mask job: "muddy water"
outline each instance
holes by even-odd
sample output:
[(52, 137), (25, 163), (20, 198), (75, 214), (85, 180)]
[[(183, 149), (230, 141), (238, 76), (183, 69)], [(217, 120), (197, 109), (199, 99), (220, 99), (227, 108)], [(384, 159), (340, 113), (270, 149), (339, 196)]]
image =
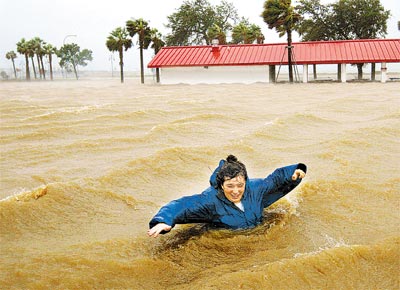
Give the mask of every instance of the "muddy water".
[[(122, 85), (113, 80), (89, 80), (0, 84), (1, 109), (0, 268), (0, 289), (77, 289), (81, 288), (148, 289), (399, 289), (400, 249), (399, 147), (400, 83), (210, 85), (139, 85), (131, 80)], [(198, 193), (208, 186), (208, 178), (220, 159), (233, 153), (247, 165), (250, 177), (264, 177), (278, 167), (299, 162), (308, 164), (308, 173), (301, 186), (281, 201), (266, 210), (264, 223), (254, 229), (242, 231), (209, 230), (203, 225), (182, 225), (157, 240), (145, 236), (149, 220), (164, 203), (181, 196)]]

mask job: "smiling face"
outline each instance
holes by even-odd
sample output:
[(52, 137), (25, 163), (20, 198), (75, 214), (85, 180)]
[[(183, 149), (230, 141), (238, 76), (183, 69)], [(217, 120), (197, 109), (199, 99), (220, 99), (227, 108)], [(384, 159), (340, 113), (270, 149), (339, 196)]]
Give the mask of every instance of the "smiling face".
[(226, 179), (222, 185), (222, 187), (225, 197), (230, 201), (234, 203), (235, 203), (239, 202), (242, 198), (245, 190), (245, 186), (246, 182), (244, 177), (241, 175), (239, 175), (235, 177), (230, 179)]

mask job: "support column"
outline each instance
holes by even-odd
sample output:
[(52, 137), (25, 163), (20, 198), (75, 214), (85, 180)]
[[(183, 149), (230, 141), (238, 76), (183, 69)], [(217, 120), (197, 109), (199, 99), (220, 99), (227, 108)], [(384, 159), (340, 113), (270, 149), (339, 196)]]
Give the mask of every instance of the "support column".
[(375, 63), (371, 63), (371, 81), (375, 81), (376, 77), (376, 74)]
[(275, 83), (276, 81), (276, 66), (274, 65), (270, 65), (269, 68), (269, 78), (270, 82)]
[(305, 64), (303, 66), (303, 83), (308, 83), (308, 66), (309, 65)]
[(341, 82), (344, 83), (345, 83), (347, 79), (346, 65), (347, 64), (343, 63), (341, 65)]
[(270, 67), (268, 64), (266, 67), (266, 74), (267, 72), (266, 79), (266, 83), (270, 83)]
[(381, 82), (384, 83), (387, 81), (387, 68), (386, 63), (382, 63), (381, 66)]
[(317, 75), (316, 64), (313, 64), (313, 74), (314, 80), (317, 80)]

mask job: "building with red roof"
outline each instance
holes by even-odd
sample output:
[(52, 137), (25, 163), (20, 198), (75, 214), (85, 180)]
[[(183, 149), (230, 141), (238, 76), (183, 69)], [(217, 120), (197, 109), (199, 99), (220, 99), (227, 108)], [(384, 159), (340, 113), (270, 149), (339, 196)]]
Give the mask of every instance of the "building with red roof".
[[(161, 49), (148, 65), (149, 68), (159, 68), (161, 73), (161, 83), (169, 84), (174, 83), (243, 83), (268, 82), (275, 79), (276, 75), (275, 66), (284, 66), (288, 64), (287, 49), (287, 43), (276, 43), (272, 44), (223, 45), (199, 46), (185, 46), (165, 47)], [(400, 63), (400, 39), (364, 39), (361, 40), (327, 41), (299, 42), (292, 44), (293, 60), (296, 66), (302, 66), (303, 76), (303, 82), (308, 82), (308, 66), (316, 64), (338, 64), (341, 72), (341, 82), (346, 82), (346, 66), (350, 64), (367, 63), (381, 63), (381, 81), (385, 82), (387, 78), (386, 71), (386, 63)]]

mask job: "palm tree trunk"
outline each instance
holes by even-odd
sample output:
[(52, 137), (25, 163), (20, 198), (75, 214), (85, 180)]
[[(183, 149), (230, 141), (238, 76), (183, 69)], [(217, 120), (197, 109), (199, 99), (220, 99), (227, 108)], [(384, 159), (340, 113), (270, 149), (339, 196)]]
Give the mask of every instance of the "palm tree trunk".
[(52, 61), (52, 55), (50, 52), (49, 56), (49, 60), (50, 74), (50, 79), (53, 80), (53, 76)]
[(37, 75), (35, 66), (34, 61), (32, 56), (31, 58), (31, 62), (33, 67), (34, 75), (35, 79), (37, 79)]
[(15, 66), (14, 59), (12, 58), (13, 69), (14, 71), (15, 79), (17, 79), (17, 76)]
[(144, 84), (144, 73), (143, 58), (143, 43), (141, 43), (140, 46), (140, 58), (141, 74), (141, 83)]
[(120, 62), (119, 61), (120, 67), (120, 71), (121, 83), (124, 83), (124, 79), (123, 64), (124, 66), (123, 61), (123, 47), (121, 46), (119, 50), (119, 54)]
[(288, 57), (289, 75), (289, 82), (292, 83), (293, 83), (293, 76), (292, 59), (292, 45), (291, 47), (292, 41), (291, 30), (287, 30), (287, 34), (288, 50)]
[(45, 71), (43, 61), (43, 55), (40, 55), (40, 60), (42, 68), (43, 78), (46, 79), (45, 75)]
[(39, 78), (42, 79), (42, 70), (40, 62), (40, 58), (39, 54), (36, 54), (37, 61), (38, 65), (39, 74)]
[(29, 54), (25, 53), (25, 58), (26, 62), (25, 67), (26, 65), (26, 80), (30, 81), (30, 75), (29, 64), (29, 60), (28, 55)]

